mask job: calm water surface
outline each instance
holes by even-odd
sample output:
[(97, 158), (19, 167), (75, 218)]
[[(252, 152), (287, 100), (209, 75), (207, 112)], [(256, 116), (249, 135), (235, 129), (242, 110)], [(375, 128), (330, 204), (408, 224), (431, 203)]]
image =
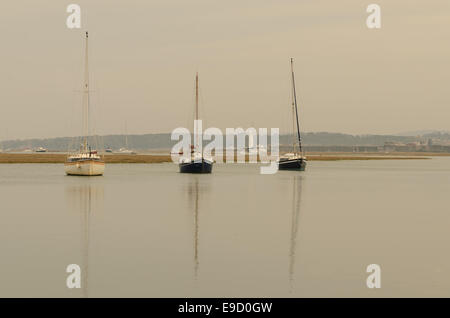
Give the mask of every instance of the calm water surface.
[[(450, 158), (437, 158), (430, 160), (411, 160), (310, 162), (305, 173), (279, 172), (274, 175), (260, 175), (257, 165), (224, 164), (215, 166), (212, 175), (180, 175), (175, 164), (107, 164), (105, 177), (69, 177), (63, 175), (63, 166), (59, 164), (0, 164), (1, 211), (0, 216), (0, 297), (246, 297), (355, 296), (364, 297), (417, 296), (450, 296), (450, 209)], [(380, 264), (382, 272), (382, 289), (372, 290), (366, 287), (366, 266), (373, 263)], [(69, 290), (66, 286), (66, 266), (73, 263), (82, 266), (82, 288)]]

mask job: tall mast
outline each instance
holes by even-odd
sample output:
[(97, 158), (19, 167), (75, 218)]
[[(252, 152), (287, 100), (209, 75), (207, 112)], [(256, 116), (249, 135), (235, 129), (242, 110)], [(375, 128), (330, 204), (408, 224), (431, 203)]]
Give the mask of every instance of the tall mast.
[(84, 97), (83, 95), (84, 103), (84, 107), (83, 112), (84, 110), (83, 123), (83, 129), (84, 141), (83, 145), (84, 147), (84, 151), (86, 152), (88, 148), (89, 123), (89, 81), (88, 58), (88, 33), (86, 30), (85, 37), (86, 44), (85, 47), (85, 59), (84, 82)]
[[(198, 93), (199, 87), (198, 82), (198, 72), (196, 73), (195, 84), (195, 120), (198, 120), (199, 116), (198, 117), (198, 112), (199, 98)], [(195, 149), (198, 149), (199, 145), (199, 139), (198, 141), (199, 135), (197, 131), (196, 134), (197, 137), (195, 141), (196, 144), (194, 145)]]
[(299, 150), (301, 154), (302, 151), (301, 138), (300, 131), (298, 115), (298, 111), (296, 93), (295, 80), (294, 76), (293, 63), (293, 58), (291, 58), (291, 64), (292, 82), (294, 99), (295, 111), (297, 127), (298, 140), (299, 146)]
[(196, 89), (195, 94), (195, 101), (196, 105), (195, 114), (195, 120), (198, 120), (198, 71), (196, 74), (195, 91)]
[(294, 133), (295, 135), (295, 110), (294, 97), (294, 93), (292, 87), (291, 89), (291, 106), (292, 115), (291, 113), (292, 123), (292, 131), (291, 129), (292, 137), (292, 152), (295, 153), (295, 149), (296, 139)]

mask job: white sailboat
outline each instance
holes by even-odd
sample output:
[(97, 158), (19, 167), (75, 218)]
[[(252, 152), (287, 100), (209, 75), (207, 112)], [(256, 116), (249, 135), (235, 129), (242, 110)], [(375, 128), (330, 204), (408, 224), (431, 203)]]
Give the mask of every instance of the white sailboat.
[(248, 139), (248, 147), (245, 147), (241, 149), (238, 149), (239, 153), (245, 155), (258, 155), (258, 151), (260, 148), (255, 140), (257, 137), (252, 134), (249, 134)]
[(105, 167), (105, 163), (96, 150), (92, 149), (88, 142), (89, 130), (89, 82), (88, 59), (88, 32), (86, 32), (85, 38), (86, 42), (85, 53), (85, 76), (83, 88), (83, 141), (76, 153), (69, 154), (64, 165), (66, 175), (88, 176), (96, 176), (103, 175)]
[(45, 148), (43, 147), (39, 147), (35, 149), (35, 152), (41, 153), (49, 151)]
[(136, 154), (136, 152), (127, 148), (120, 148), (118, 152), (120, 154)]
[(125, 138), (125, 147), (120, 148), (118, 152), (118, 153), (123, 154), (136, 154), (136, 152), (128, 148), (128, 136), (126, 133)]
[(129, 150), (128, 143), (128, 136), (127, 125), (125, 122), (125, 147), (123, 147), (118, 150), (118, 154), (136, 154), (136, 152), (130, 149)]

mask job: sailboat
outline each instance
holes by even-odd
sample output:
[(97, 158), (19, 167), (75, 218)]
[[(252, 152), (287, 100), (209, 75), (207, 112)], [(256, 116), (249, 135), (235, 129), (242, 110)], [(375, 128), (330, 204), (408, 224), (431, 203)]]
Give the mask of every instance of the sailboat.
[[(190, 158), (182, 157), (180, 160), (179, 165), (180, 173), (211, 173), (213, 164), (213, 158), (206, 158), (200, 150), (201, 148), (200, 142), (197, 133), (197, 137), (194, 141), (194, 145), (191, 145), (191, 153)], [(198, 88), (199, 90), (198, 81), (198, 73), (196, 73), (195, 84), (195, 120), (198, 120)]]
[(35, 149), (35, 152), (40, 153), (46, 152), (49, 151), (45, 148), (43, 147), (39, 147)]
[(136, 152), (132, 150), (131, 151), (128, 147), (128, 137), (129, 136), (125, 135), (125, 147), (120, 148), (118, 151), (118, 153), (123, 154), (136, 154)]
[[(257, 144), (256, 140), (255, 142), (256, 136), (252, 134), (249, 134), (248, 139), (248, 147), (246, 147), (240, 150), (239, 152), (240, 154), (249, 155), (258, 155), (259, 148), (264, 149), (262, 146), (258, 145)], [(254, 127), (254, 125), (251, 126)]]
[(125, 122), (125, 147), (123, 147), (118, 150), (118, 153), (123, 154), (137, 154), (134, 151), (129, 149), (128, 144), (128, 136), (127, 125)]
[(279, 170), (287, 170), (304, 171), (306, 167), (306, 158), (303, 154), (300, 131), (298, 112), (297, 100), (296, 93), (295, 80), (293, 66), (293, 60), (291, 57), (291, 67), (292, 89), (292, 108), (293, 116), (292, 114), (293, 122), (293, 131), (295, 125), (294, 121), (296, 121), (297, 138), (298, 144), (296, 149), (296, 143), (294, 138), (293, 144), (292, 153), (288, 153), (280, 157), (278, 161), (278, 166)]
[(97, 150), (92, 149), (92, 146), (88, 143), (89, 129), (89, 82), (88, 59), (88, 32), (86, 32), (85, 37), (86, 46), (85, 47), (85, 75), (83, 89), (83, 141), (77, 152), (68, 156), (64, 165), (66, 175), (87, 176), (96, 176), (103, 175), (105, 167), (105, 163), (99, 155)]

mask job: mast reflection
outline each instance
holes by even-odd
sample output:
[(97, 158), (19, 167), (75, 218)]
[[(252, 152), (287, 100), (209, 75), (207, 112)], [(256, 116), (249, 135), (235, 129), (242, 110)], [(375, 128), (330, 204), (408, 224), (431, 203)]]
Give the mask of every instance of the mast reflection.
[(189, 181), (188, 186), (188, 193), (190, 204), (192, 208), (193, 219), (194, 227), (194, 236), (193, 240), (194, 246), (193, 245), (194, 263), (194, 277), (197, 281), (199, 266), (199, 176), (193, 174), (192, 177)]
[(199, 274), (200, 260), (200, 221), (201, 203), (204, 202), (205, 195), (207, 195), (210, 188), (210, 180), (211, 180), (209, 175), (200, 175), (192, 174), (190, 175), (186, 175), (186, 186), (185, 190), (188, 197), (187, 199), (190, 212), (192, 213), (193, 233), (193, 250), (194, 272), (194, 280), (197, 280)]
[(291, 228), (290, 242), (289, 257), (289, 282), (290, 288), (289, 292), (292, 293), (294, 288), (295, 260), (296, 254), (296, 245), (298, 230), (300, 214), (301, 193), (302, 189), (302, 176), (294, 176), (292, 184), (293, 184), (292, 205)]
[(102, 206), (104, 194), (103, 189), (103, 185), (83, 184), (70, 186), (66, 187), (67, 201), (70, 210), (79, 214), (81, 218), (81, 224), (80, 228), (82, 253), (81, 254), (81, 264), (79, 264), (81, 268), (81, 287), (82, 297), (88, 298), (89, 296), (88, 292), (89, 288), (89, 255), (91, 235), (91, 220), (93, 211), (97, 210)]

